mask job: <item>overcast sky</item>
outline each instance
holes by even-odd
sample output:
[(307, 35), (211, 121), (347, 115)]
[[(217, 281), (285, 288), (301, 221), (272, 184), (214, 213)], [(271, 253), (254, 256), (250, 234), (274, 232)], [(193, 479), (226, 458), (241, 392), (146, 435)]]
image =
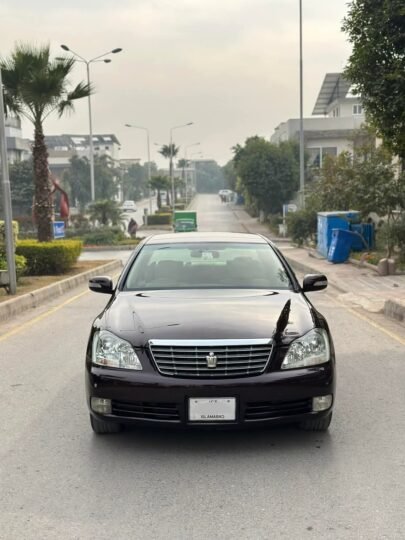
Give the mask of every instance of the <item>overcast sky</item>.
[[(91, 78), (97, 91), (92, 98), (94, 133), (115, 133), (122, 144), (121, 157), (147, 157), (144, 132), (123, 127), (125, 123), (133, 123), (150, 128), (152, 142), (168, 143), (170, 127), (192, 121), (194, 125), (175, 132), (175, 142), (184, 149), (184, 145), (200, 142), (204, 157), (213, 158), (223, 164), (232, 156), (231, 147), (256, 134), (269, 137), (280, 122), (299, 116), (299, 35), (298, 0), (72, 0), (65, 3), (52, 0), (3, 0), (0, 4), (0, 56), (7, 56), (17, 40), (39, 44), (49, 42), (56, 57), (61, 55), (60, 43), (64, 43), (86, 58), (91, 58), (116, 47), (123, 47), (123, 52), (113, 55), (111, 64), (98, 63), (91, 66)], [(347, 0), (303, 0), (304, 12), (304, 115), (310, 115), (325, 73), (342, 71), (350, 51), (345, 36), (340, 30), (342, 20), (347, 10)], [(47, 134), (88, 133), (87, 101), (77, 103), (75, 114), (59, 119), (55, 116), (46, 121), (45, 130)], [(72, 80), (73, 84), (85, 78), (85, 65), (77, 63)], [(24, 135), (30, 138), (32, 129), (29, 124), (24, 124)], [(157, 147), (152, 145), (152, 159), (157, 159)]]

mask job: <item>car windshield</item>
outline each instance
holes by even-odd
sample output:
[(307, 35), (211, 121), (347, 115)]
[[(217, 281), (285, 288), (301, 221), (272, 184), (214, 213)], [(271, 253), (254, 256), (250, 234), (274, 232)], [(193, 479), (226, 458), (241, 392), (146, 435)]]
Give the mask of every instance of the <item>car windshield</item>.
[(286, 271), (276, 253), (268, 244), (238, 243), (177, 243), (170, 245), (157, 244), (144, 246), (131, 267), (125, 281), (123, 290), (193, 289), (220, 288), (291, 289), (291, 283)]

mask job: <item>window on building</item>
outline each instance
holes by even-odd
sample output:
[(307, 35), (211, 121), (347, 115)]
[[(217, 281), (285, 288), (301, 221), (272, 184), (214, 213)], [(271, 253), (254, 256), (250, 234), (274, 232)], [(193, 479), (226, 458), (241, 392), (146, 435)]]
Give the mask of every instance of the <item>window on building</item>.
[(325, 147), (321, 148), (321, 165), (323, 165), (325, 157), (328, 156), (337, 156), (337, 147)]
[(363, 114), (363, 109), (362, 105), (358, 104), (354, 104), (356, 105), (353, 105), (353, 115), (359, 115)]
[(109, 151), (107, 150), (109, 150), (109, 146), (105, 146), (105, 150)]
[(306, 149), (308, 156), (308, 167), (315, 168), (319, 168), (321, 163), (321, 150), (318, 146), (318, 148), (308, 148)]

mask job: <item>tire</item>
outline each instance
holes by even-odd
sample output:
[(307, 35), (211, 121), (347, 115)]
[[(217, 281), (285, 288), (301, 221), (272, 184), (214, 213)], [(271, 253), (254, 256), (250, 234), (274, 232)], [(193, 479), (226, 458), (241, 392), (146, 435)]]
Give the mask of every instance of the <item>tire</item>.
[(121, 431), (122, 425), (118, 423), (108, 422), (103, 421), (96, 418), (90, 415), (90, 421), (93, 432), (97, 434), (106, 434), (117, 433)]
[(306, 431), (323, 432), (327, 431), (330, 425), (332, 418), (332, 412), (330, 414), (324, 417), (320, 418), (316, 418), (303, 421), (299, 424), (299, 428)]

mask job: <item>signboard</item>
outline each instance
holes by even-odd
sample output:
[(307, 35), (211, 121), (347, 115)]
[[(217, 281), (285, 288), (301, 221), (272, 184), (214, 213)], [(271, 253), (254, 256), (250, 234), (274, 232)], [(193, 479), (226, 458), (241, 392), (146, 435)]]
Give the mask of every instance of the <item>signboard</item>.
[(296, 212), (298, 209), (296, 204), (284, 204), (283, 207), (283, 216), (286, 216), (288, 213), (292, 212)]
[(53, 224), (53, 231), (54, 239), (60, 239), (65, 237), (65, 222), (63, 221), (54, 221)]

